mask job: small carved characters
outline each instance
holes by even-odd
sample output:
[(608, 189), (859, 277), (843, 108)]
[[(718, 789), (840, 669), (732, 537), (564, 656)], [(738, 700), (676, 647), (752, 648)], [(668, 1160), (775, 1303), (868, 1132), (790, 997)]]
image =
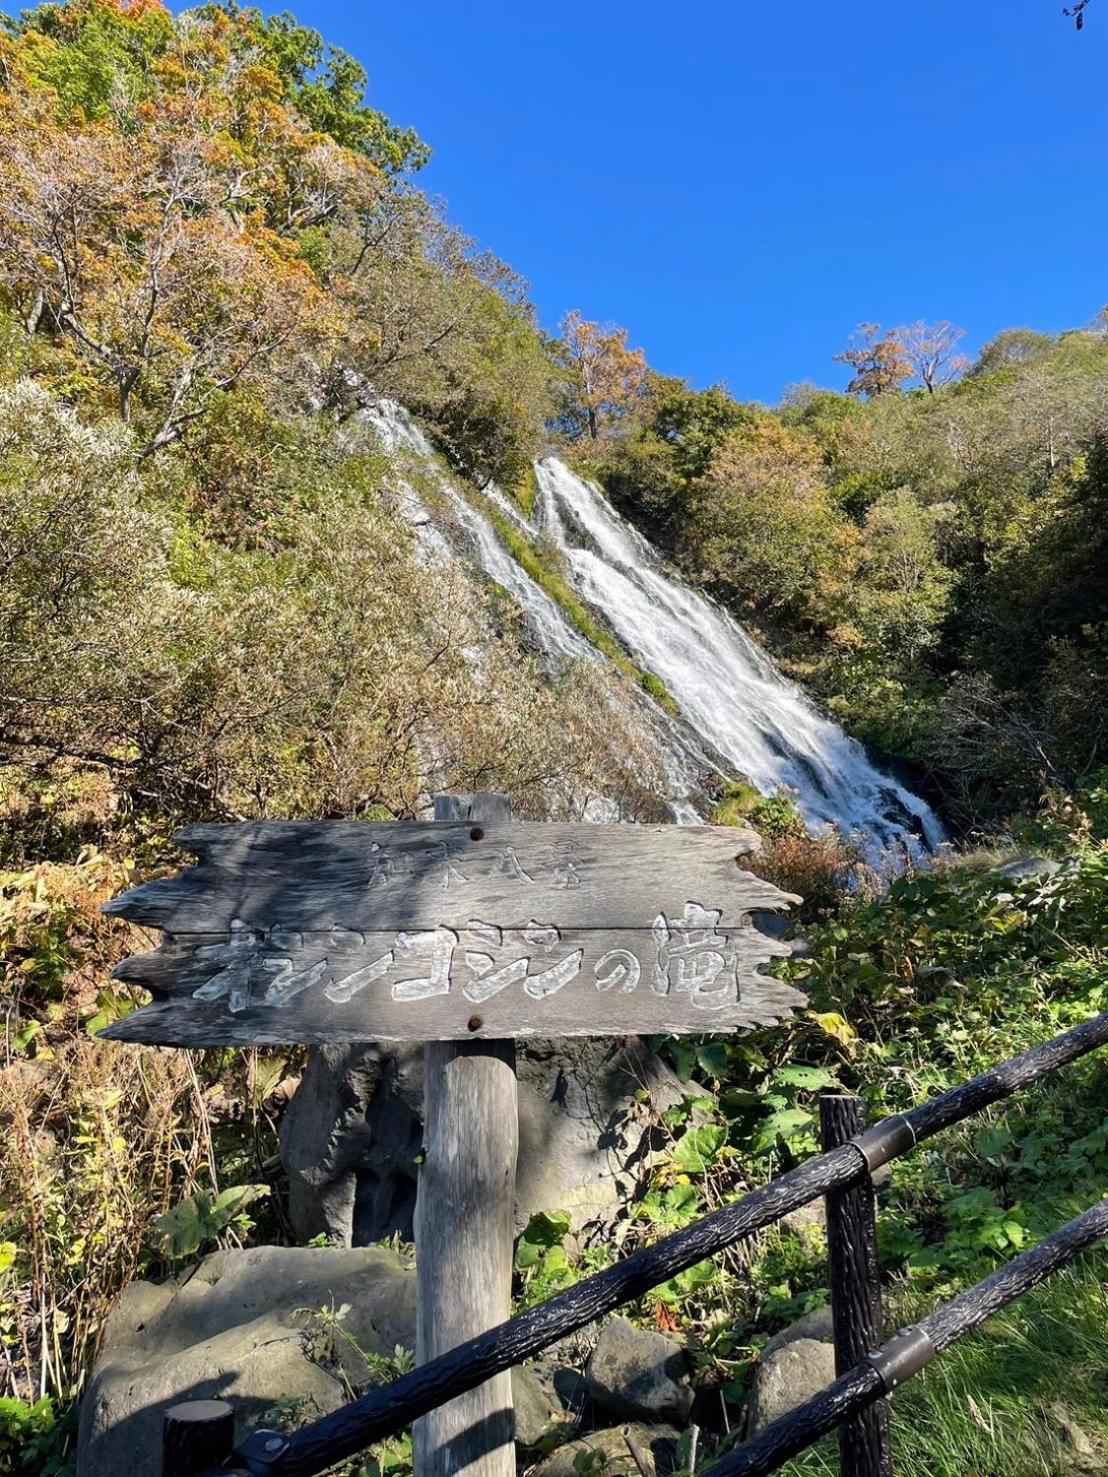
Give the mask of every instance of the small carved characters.
[[(534, 974), (530, 972), (534, 951), (549, 957), (560, 942), (560, 933), (557, 928), (532, 921), (521, 934), (508, 933), (506, 942), (504, 929), (475, 920), (465, 932), (464, 962), (473, 977), (462, 987), (466, 998), (480, 1004), (512, 984), (524, 981), (524, 989), (532, 998), (543, 999), (560, 989), (579, 973), (584, 950), (575, 950)], [(527, 948), (527, 953), (520, 953), (521, 944)]]

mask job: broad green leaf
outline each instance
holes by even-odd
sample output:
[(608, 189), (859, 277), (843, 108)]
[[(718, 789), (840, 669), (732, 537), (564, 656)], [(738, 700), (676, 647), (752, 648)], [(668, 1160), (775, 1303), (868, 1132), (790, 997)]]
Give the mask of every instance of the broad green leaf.
[(796, 1087), (806, 1091), (816, 1091), (838, 1085), (836, 1074), (831, 1069), (798, 1064), (794, 1064), (779, 1068), (773, 1074), (774, 1084)]
[(539, 1211), (532, 1216), (524, 1233), (524, 1238), (534, 1245), (541, 1247), (551, 1247), (560, 1243), (569, 1232), (571, 1224), (570, 1216), (562, 1211)]
[(797, 1136), (800, 1131), (809, 1129), (813, 1121), (812, 1114), (799, 1108), (785, 1108), (772, 1113), (760, 1126), (753, 1145), (755, 1152), (764, 1152), (774, 1147), (779, 1139), (789, 1140)]
[(704, 1125), (687, 1131), (674, 1147), (672, 1158), (673, 1166), (683, 1172), (691, 1174), (703, 1173), (717, 1160), (726, 1142), (727, 1128), (716, 1125)]

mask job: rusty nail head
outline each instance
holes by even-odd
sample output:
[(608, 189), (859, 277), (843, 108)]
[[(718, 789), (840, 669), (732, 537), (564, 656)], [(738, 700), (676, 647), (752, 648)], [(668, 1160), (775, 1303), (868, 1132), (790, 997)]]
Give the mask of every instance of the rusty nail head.
[(483, 1025), (483, 1020), (481, 1016), (475, 1015), (470, 1017), (467, 1024), (470, 1031), (479, 1031)]
[(470, 831), (470, 839), (476, 841), (481, 840), (484, 836), (484, 829), (480, 826), (473, 826)]

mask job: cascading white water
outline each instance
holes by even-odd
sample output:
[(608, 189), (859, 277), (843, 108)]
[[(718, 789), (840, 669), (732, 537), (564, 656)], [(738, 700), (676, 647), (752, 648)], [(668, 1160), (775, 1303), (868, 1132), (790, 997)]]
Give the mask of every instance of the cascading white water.
[[(537, 644), (547, 657), (558, 661), (599, 659), (599, 654), (568, 622), (559, 607), (534, 581), (503, 546), (489, 522), (466, 501), (451, 479), (440, 472), (430, 443), (402, 408), (390, 401), (380, 401), (364, 413), (391, 453), (406, 451), (434, 476), (436, 485), (448, 499), (452, 512), (468, 536), (479, 566), (493, 580), (505, 589), (524, 613)], [(426, 520), (427, 512), (409, 480), (401, 479), (407, 519), (420, 527), (419, 514)]]
[[(384, 398), (363, 412), (385, 448), (397, 461), (397, 486), (405, 519), (414, 527), (421, 548), (430, 557), (451, 557), (451, 546), (431, 522), (426, 507), (402, 466), (404, 457), (411, 458), (448, 501), (452, 515), (463, 532), (472, 555), (484, 574), (507, 592), (519, 608), (536, 647), (553, 673), (572, 660), (604, 663), (608, 660), (571, 624), (560, 607), (519, 564), (501, 542), (488, 519), (466, 499), (451, 477), (444, 473), (427, 438), (402, 407)], [(662, 799), (679, 825), (701, 823), (705, 780), (716, 768), (716, 762), (703, 753), (693, 736), (685, 731), (645, 693), (634, 689), (621, 693), (613, 687), (609, 700), (629, 710), (634, 721), (645, 733), (667, 781)], [(492, 485), (484, 493), (522, 532), (533, 538), (534, 530), (513, 502)], [(619, 820), (617, 809), (594, 805), (587, 819)]]
[(694, 733), (765, 794), (783, 787), (793, 791), (809, 825), (837, 824), (843, 831), (861, 833), (878, 852), (901, 846), (935, 848), (943, 839), (942, 827), (928, 805), (874, 767), (864, 749), (817, 709), (722, 608), (665, 570), (651, 545), (620, 517), (600, 492), (552, 456), (535, 464), (539, 488), (537, 515), (542, 529), (561, 549), (573, 588), (602, 613), (638, 662), (662, 679)]
[[(682, 714), (676, 722), (643, 691), (626, 693), (667, 778), (665, 801), (678, 823), (694, 824), (705, 818), (705, 781), (719, 772), (745, 778), (767, 795), (783, 787), (793, 791), (810, 826), (832, 824), (865, 837), (872, 852), (938, 846), (944, 833), (926, 803), (875, 768), (862, 746), (847, 736), (790, 683), (728, 613), (666, 569), (648, 541), (618, 515), (601, 493), (552, 456), (535, 463), (539, 491), (533, 524), (498, 488), (485, 488), (485, 496), (526, 536), (549, 535), (562, 552), (568, 577), (577, 594), (601, 614), (640, 666), (662, 680)], [(402, 408), (384, 399), (365, 413), (387, 450), (397, 458), (399, 490), (404, 510), (428, 556), (449, 557), (451, 549), (401, 465), (408, 456), (445, 498), (478, 566), (518, 605), (536, 646), (552, 672), (571, 661), (607, 661), (506, 549), (492, 525), (442, 469), (426, 437)]]

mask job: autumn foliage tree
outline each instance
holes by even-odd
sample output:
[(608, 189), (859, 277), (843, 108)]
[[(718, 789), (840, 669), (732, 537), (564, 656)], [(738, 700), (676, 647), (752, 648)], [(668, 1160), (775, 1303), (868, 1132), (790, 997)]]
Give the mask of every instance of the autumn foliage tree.
[(877, 323), (861, 323), (844, 350), (835, 356), (836, 361), (848, 364), (855, 371), (847, 392), (871, 399), (897, 389), (914, 380), (919, 382), (929, 394), (963, 374), (970, 367), (970, 359), (956, 351), (965, 331), (946, 320), (932, 323), (917, 321), (884, 331)]
[[(233, 21), (220, 12), (203, 27), (175, 38), (155, 60), (158, 100), (110, 98), (103, 116), (90, 120), (80, 104), (66, 110), (61, 93), (45, 85), (9, 91), (0, 110), (0, 280), (31, 329), (58, 336), (111, 394), (121, 420), (138, 419), (145, 455), (176, 441), (220, 393), (285, 370), (309, 351), (328, 325), (328, 306), (300, 249), (300, 235), (352, 200), (366, 207), (377, 188), (379, 169), (311, 128), (281, 105), (281, 79), (260, 64), (242, 69), (235, 61)], [(42, 68), (41, 43), (28, 32), (17, 43), (4, 42), (9, 61), (33, 81)], [(141, 24), (149, 10), (125, 11), (120, 24)]]
[(397, 128), (364, 101), (366, 74), (358, 63), (285, 15), (270, 19), (234, 3), (204, 6), (176, 22), (158, 0), (72, 0), (29, 12), (0, 39), (0, 302), (10, 305), (30, 333), (60, 348), (75, 382), (94, 384), (102, 405), (134, 428), (140, 454), (148, 456), (178, 442), (228, 394), (243, 393), (276, 405), (316, 404), (344, 418), (383, 392), (395, 395), (431, 419), (449, 456), (478, 477), (516, 478), (536, 450), (550, 403), (551, 366), (521, 280), (490, 254), (480, 252), (409, 184), (428, 151), (413, 132)]
[(880, 324), (868, 322), (859, 325), (845, 349), (835, 356), (837, 362), (846, 363), (855, 373), (848, 386), (848, 392), (871, 399), (899, 388), (912, 374), (912, 365), (901, 341), (895, 331), (882, 331)]
[(936, 389), (958, 377), (968, 369), (971, 361), (956, 348), (964, 336), (964, 330), (945, 320), (934, 323), (918, 320), (894, 330), (894, 337), (901, 345), (914, 377), (920, 381), (929, 394), (934, 394)]
[(764, 415), (723, 441), (713, 454), (697, 496), (692, 501), (683, 539), (700, 577), (746, 609), (789, 612), (796, 618), (817, 628), (831, 625), (853, 564), (858, 535), (834, 504), (822, 474), (820, 450), (815, 442)]
[(619, 423), (640, 396), (647, 382), (647, 368), (643, 350), (627, 348), (627, 330), (612, 324), (586, 321), (577, 309), (564, 315), (560, 328), (569, 374), (566, 415), (571, 430), (595, 440)]

